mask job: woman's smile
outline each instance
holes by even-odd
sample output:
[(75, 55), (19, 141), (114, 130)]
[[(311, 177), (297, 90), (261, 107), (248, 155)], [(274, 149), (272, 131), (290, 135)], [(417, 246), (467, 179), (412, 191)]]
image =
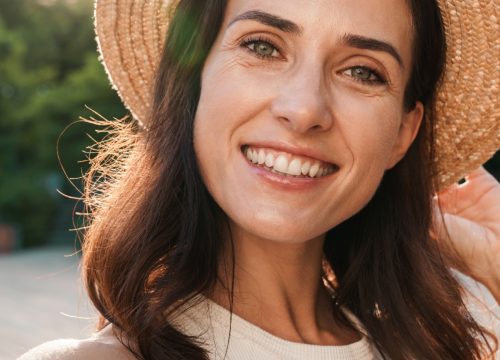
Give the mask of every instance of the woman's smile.
[(251, 145), (244, 145), (241, 150), (246, 157), (249, 163), (273, 173), (286, 177), (310, 179), (324, 177), (333, 173), (338, 169), (337, 165), (325, 162), (314, 158), (302, 156), (288, 152), (264, 147), (259, 147)]
[(259, 143), (259, 145), (253, 144), (241, 146), (242, 160), (247, 164), (248, 172), (244, 172), (244, 176), (256, 177), (251, 181), (254, 181), (262, 186), (269, 186), (275, 191), (305, 191), (314, 189), (328, 181), (333, 181), (333, 176), (339, 169), (338, 165), (330, 162), (323, 161), (316, 157), (303, 155), (311, 152), (304, 149), (295, 148), (278, 143)]
[[(384, 5), (356, 0), (349, 7), (342, 1), (325, 1), (311, 3), (302, 1), (284, 2), (261, 2), (233, 1), (229, 4), (226, 19), (203, 68), (200, 97), (194, 124), (194, 145), (202, 177), (210, 193), (231, 220), (251, 233), (257, 233), (264, 238), (288, 241), (305, 241), (324, 233), (363, 207), (374, 193), (385, 171), (397, 162), (411, 142), (419, 123), (420, 111), (405, 112), (402, 105), (406, 80), (411, 56), (411, 48), (406, 39), (411, 30), (410, 16), (404, 1), (383, 0)], [(380, 9), (391, 7), (408, 16), (397, 21)], [(333, 16), (319, 16), (327, 12)], [(279, 22), (273, 22), (279, 13)]]

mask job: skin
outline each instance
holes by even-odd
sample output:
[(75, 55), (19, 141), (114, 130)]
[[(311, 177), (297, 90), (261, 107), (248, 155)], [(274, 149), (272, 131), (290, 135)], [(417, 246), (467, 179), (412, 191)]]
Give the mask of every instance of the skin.
[(436, 195), (435, 200), (440, 209), (436, 213), (436, 226), (439, 243), (450, 260), (450, 265), (454, 267), (485, 285), (499, 304), (500, 301), (500, 186), (494, 177), (481, 167), (470, 174), (463, 185), (455, 185)]
[[(411, 24), (409, 11), (404, 0), (354, 1), (251, 1), (235, 0), (229, 2), (224, 23), (203, 69), (201, 96), (195, 120), (194, 144), (202, 176), (211, 194), (230, 219), (236, 254), (235, 313), (266, 330), (284, 339), (315, 344), (346, 344), (356, 340), (357, 336), (338, 327), (332, 319), (328, 296), (320, 282), (322, 250), (325, 232), (360, 210), (371, 198), (385, 171), (401, 159), (414, 138), (422, 117), (422, 105), (418, 104), (412, 112), (404, 112), (403, 97), (411, 65)], [(241, 152), (241, 145), (262, 143), (268, 141), (279, 141), (300, 150), (307, 149), (323, 159), (337, 165), (339, 169), (333, 176), (325, 177), (306, 189), (292, 189), (266, 181), (250, 171), (250, 166)], [(302, 28), (301, 35), (291, 34), (253, 20), (238, 21), (228, 26), (235, 17), (247, 11), (257, 9), (292, 21)], [(341, 39), (345, 33), (375, 38), (390, 43), (401, 56), (402, 64), (386, 52), (358, 49), (344, 44)], [(261, 58), (241, 44), (242, 39), (262, 35), (279, 49), (273, 61)], [(372, 68), (383, 76), (387, 83), (361, 83), (349, 70), (360, 65)], [(228, 306), (222, 289), (212, 296), (218, 303)]]
[[(202, 91), (195, 123), (195, 147), (204, 179), (212, 195), (235, 223), (262, 238), (283, 242), (303, 242), (318, 237), (362, 208), (372, 196), (384, 172), (401, 158), (415, 135), (422, 113), (420, 104), (411, 114), (403, 111), (403, 91), (409, 76), (411, 53), (409, 15), (404, 0), (337, 2), (280, 1), (235, 1), (229, 2), (226, 20), (205, 65), (202, 77)], [(246, 162), (242, 161), (240, 146), (264, 141), (278, 141), (304, 149), (310, 149), (341, 168), (334, 181), (326, 181), (307, 192), (280, 191), (271, 186), (264, 186), (249, 175)], [(227, 24), (236, 16), (250, 9), (259, 9), (292, 20), (304, 29), (302, 36), (289, 35), (254, 21), (239, 21), (228, 28)], [(346, 33), (377, 37), (392, 43), (398, 49), (406, 66), (403, 70), (391, 56), (383, 52), (365, 51), (342, 46), (339, 39)], [(239, 45), (239, 40), (251, 34), (264, 34), (283, 49), (279, 58), (273, 61), (260, 59)], [(344, 70), (357, 65), (371, 66), (388, 75), (390, 84), (383, 86), (361, 84), (351, 76), (343, 75)], [(386, 15), (383, 9), (389, 6), (396, 10)], [(332, 13), (330, 17), (321, 17), (326, 13)]]
[[(321, 259), (325, 233), (360, 210), (372, 197), (385, 171), (395, 165), (404, 155), (417, 133), (423, 114), (422, 103), (407, 113), (403, 107), (403, 97), (411, 66), (411, 18), (405, 0), (320, 0), (312, 2), (304, 0), (230, 0), (223, 25), (203, 69), (201, 95), (194, 126), (194, 146), (203, 179), (210, 193), (228, 216), (235, 247), (236, 264), (233, 312), (259, 327), (286, 340), (315, 344), (344, 345), (358, 340), (358, 335), (336, 325), (331, 315), (329, 296), (321, 283)], [(286, 144), (292, 154), (306, 152), (339, 167), (335, 174), (312, 181), (306, 186), (295, 186), (267, 178), (254, 170), (240, 150), (242, 145), (263, 145), (274, 150)], [(231, 21), (248, 10), (260, 10), (293, 22), (301, 29), (300, 34), (292, 34), (254, 20)], [(400, 56), (401, 64), (387, 52), (355, 48), (342, 41), (345, 34), (374, 38), (391, 44)], [(226, 288), (229, 283), (224, 276), (229, 257), (221, 266), (221, 282), (210, 297), (223, 306), (229, 307)], [(362, 65), (377, 72), (386, 82), (362, 83), (352, 69)], [(255, 52), (255, 40), (263, 40), (272, 47), (271, 58), (263, 58)], [(381, 80), (369, 70), (369, 78)]]

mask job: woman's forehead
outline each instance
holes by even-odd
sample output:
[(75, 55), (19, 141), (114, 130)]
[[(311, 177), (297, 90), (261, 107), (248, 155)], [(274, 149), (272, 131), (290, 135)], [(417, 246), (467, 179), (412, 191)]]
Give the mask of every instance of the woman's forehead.
[(224, 24), (224, 28), (235, 25), (240, 20), (253, 19), (246, 14), (259, 12), (271, 15), (294, 25), (300, 30), (300, 36), (308, 39), (336, 41), (347, 35), (352, 35), (379, 40), (392, 45), (406, 62), (411, 57), (412, 22), (407, 0), (275, 0), (271, 1), (265, 0), (229, 0)]

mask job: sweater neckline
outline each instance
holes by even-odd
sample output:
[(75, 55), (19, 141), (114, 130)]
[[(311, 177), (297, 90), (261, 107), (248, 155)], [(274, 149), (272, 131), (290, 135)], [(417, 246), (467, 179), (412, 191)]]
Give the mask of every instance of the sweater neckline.
[[(230, 330), (229, 344), (234, 341), (235, 346), (239, 340), (249, 342), (270, 352), (276, 354), (276, 358), (283, 358), (292, 359), (294, 358), (322, 360), (341, 359), (374, 359), (374, 350), (365, 335), (361, 332), (361, 339), (353, 343), (345, 345), (319, 345), (295, 342), (283, 339), (272, 334), (235, 314), (201, 294), (198, 303), (192, 310), (203, 314), (203, 310), (195, 308), (205, 303), (208, 308), (208, 319), (212, 327), (213, 334), (218, 334), (227, 338)], [(357, 323), (356, 319), (352, 319), (352, 314), (347, 313), (348, 316)]]

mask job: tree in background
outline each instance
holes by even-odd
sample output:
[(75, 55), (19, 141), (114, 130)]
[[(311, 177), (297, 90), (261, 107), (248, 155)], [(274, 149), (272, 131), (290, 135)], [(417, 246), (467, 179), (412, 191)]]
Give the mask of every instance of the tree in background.
[[(0, 0), (0, 222), (14, 225), (19, 231), (23, 246), (28, 247), (43, 244), (58, 236), (62, 225), (65, 231), (71, 224), (71, 211), (74, 204), (56, 193), (56, 188), (71, 195), (78, 195), (64, 179), (56, 153), (56, 143), (65, 128), (80, 117), (90, 115), (85, 105), (110, 118), (123, 116), (125, 112), (117, 97), (110, 87), (102, 66), (98, 62), (92, 24), (92, 1), (70, 1)], [(93, 131), (88, 125), (79, 122), (69, 129), (61, 138), (59, 151), (63, 165), (71, 177), (78, 177), (82, 170), (79, 161), (84, 158), (82, 151), (90, 143), (85, 133)]]

